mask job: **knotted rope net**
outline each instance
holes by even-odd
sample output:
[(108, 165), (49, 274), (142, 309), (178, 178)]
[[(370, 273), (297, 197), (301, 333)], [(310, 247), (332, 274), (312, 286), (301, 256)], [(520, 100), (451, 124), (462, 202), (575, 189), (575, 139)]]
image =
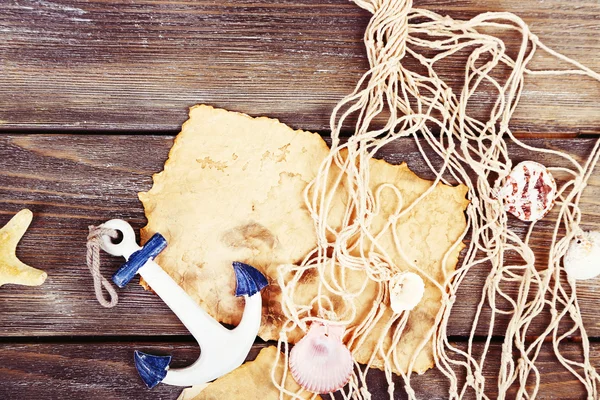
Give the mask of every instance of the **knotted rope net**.
[[(469, 240), (456, 271), (445, 275), (443, 283), (433, 280), (411, 260), (405, 259), (412, 271), (433, 282), (443, 299), (434, 324), (414, 351), (408, 367), (400, 365), (395, 345), (404, 331), (409, 311), (396, 315), (387, 325), (374, 352), (382, 356), (391, 399), (395, 392), (393, 370), (399, 371), (410, 399), (418, 398), (411, 386), (411, 369), (421, 348), (432, 345), (436, 366), (449, 379), (449, 398), (456, 399), (474, 395), (479, 399), (487, 399), (491, 390), (504, 400), (510, 387), (518, 398), (534, 398), (539, 390), (540, 371), (536, 363), (544, 342), (551, 343), (558, 361), (584, 385), (589, 399), (597, 398), (598, 374), (589, 361), (589, 344), (577, 300), (575, 282), (566, 280), (561, 261), (571, 240), (580, 233), (580, 198), (600, 155), (598, 142), (583, 163), (562, 151), (533, 147), (514, 136), (509, 123), (523, 92), (525, 77), (579, 75), (600, 81), (600, 75), (577, 62), (545, 46), (519, 17), (509, 12), (487, 12), (466, 21), (456, 20), (424, 9), (414, 8), (412, 0), (353, 0), (356, 4), (374, 14), (363, 37), (370, 68), (359, 81), (354, 91), (339, 102), (331, 114), (331, 152), (304, 193), (307, 206), (313, 218), (319, 244), (300, 266), (280, 266), (279, 280), (287, 323), (278, 343), (286, 362), (289, 348), (287, 334), (298, 327), (305, 330), (312, 321), (352, 321), (355, 315), (341, 316), (332, 311), (330, 297), (334, 294), (350, 301), (357, 293), (348, 293), (341, 278), (346, 271), (363, 270), (380, 288), (371, 313), (344, 338), (351, 350), (360, 345), (380, 317), (379, 303), (389, 302), (386, 283), (397, 270), (368, 228), (379, 207), (379, 195), (369, 189), (369, 160), (379, 149), (400, 138), (413, 137), (427, 167), (435, 174), (435, 184), (457, 182), (468, 186), (467, 228), (455, 247), (465, 238)], [(555, 219), (547, 260), (536, 260), (529, 240), (537, 229), (534, 221), (523, 234), (512, 228), (502, 202), (494, 195), (513, 167), (507, 144), (511, 143), (521, 147), (534, 159), (542, 154), (550, 172), (566, 177), (561, 179), (554, 209)], [(487, 275), (466, 348), (457, 348), (447, 338), (448, 323), (458, 291), (466, 276), (484, 267)], [(341, 272), (320, 281), (319, 292), (310, 306), (294, 303), (294, 293), (301, 275), (314, 268), (322, 278), (332, 266)], [(491, 362), (486, 355), (499, 318), (508, 317), (497, 381), (484, 380), (484, 372)], [(455, 55), (467, 52), (462, 88), (457, 92), (443, 79), (440, 65)], [(366, 376), (370, 365), (356, 365), (349, 385), (343, 390), (343, 398), (370, 399)], [(341, 229), (329, 225), (333, 194), (342, 187), (349, 193)], [(535, 70), (529, 65), (537, 51), (547, 53), (567, 69)], [(581, 336), (582, 351), (578, 358), (568, 358), (561, 353), (561, 343), (571, 335)], [(491, 111), (484, 118), (470, 111), (478, 93), (485, 90), (492, 99)], [(395, 229), (395, 221), (430, 194), (430, 189), (410, 204), (405, 204), (391, 217), (387, 229)], [(272, 375), (274, 384), (280, 388), (281, 397), (301, 398), (284, 388), (285, 374), (281, 380)], [(501, 35), (519, 35), (518, 48), (508, 48)], [(354, 120), (354, 135), (342, 142), (340, 131)], [(545, 330), (532, 334), (532, 321), (543, 315)], [(479, 351), (475, 351), (474, 337), (483, 330), (488, 331)], [(383, 346), (383, 337), (392, 334), (393, 345)], [(402, 254), (403, 244), (394, 236), (397, 249)], [(516, 294), (507, 292), (506, 287), (517, 288)], [(404, 62), (407, 57), (418, 63)]]

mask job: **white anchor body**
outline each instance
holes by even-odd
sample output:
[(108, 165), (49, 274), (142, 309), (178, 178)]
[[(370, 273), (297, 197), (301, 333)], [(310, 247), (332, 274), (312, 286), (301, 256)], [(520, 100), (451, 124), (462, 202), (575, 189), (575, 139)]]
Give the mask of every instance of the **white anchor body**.
[(203, 384), (218, 378), (237, 368), (243, 363), (253, 344), (260, 326), (262, 309), (262, 299), (260, 292), (247, 298), (242, 319), (239, 325), (233, 330), (226, 329), (209, 315), (157, 264), (153, 261), (149, 261), (138, 272), (149, 285), (161, 298), (178, 317), (197, 341), (201, 349), (200, 358), (190, 366), (180, 369), (168, 369), (167, 374), (162, 383), (178, 386), (186, 386)]
[[(240, 366), (244, 361), (254, 342), (260, 326), (262, 309), (262, 298), (259, 290), (251, 296), (245, 296), (245, 307), (241, 321), (237, 327), (231, 330), (224, 327), (207, 313), (153, 260), (149, 260), (137, 271), (177, 316), (197, 341), (201, 349), (200, 358), (190, 366), (180, 369), (165, 368), (167, 374), (159, 382), (177, 386), (187, 386), (203, 384), (218, 378)], [(131, 226), (123, 220), (111, 220), (104, 224), (104, 227), (120, 231), (123, 235), (123, 240), (115, 245), (108, 236), (103, 238), (102, 248), (110, 254), (125, 257), (128, 261), (132, 255), (143, 249), (135, 242), (135, 234)], [(153, 387), (156, 383), (150, 384), (142, 374), (155, 372), (151, 364), (145, 364), (144, 357), (161, 359), (166, 357), (158, 357), (136, 352), (136, 365), (141, 376), (149, 387)], [(171, 360), (168, 356), (167, 364)]]

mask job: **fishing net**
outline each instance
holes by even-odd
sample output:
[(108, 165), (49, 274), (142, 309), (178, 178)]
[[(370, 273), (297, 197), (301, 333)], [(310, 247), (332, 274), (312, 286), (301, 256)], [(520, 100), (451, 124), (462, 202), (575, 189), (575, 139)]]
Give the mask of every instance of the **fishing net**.
[[(381, 226), (382, 195), (372, 183), (376, 176), (372, 159), (377, 152), (400, 138), (413, 137), (425, 162), (436, 177), (434, 184), (414, 199), (407, 200), (401, 193), (395, 192), (399, 206), (382, 225), (392, 233), (393, 249), (408, 267), (437, 289), (442, 303), (434, 318), (436, 323), (422, 333), (418, 348), (430, 347), (437, 367), (449, 380), (449, 399), (459, 399), (474, 393), (477, 398), (489, 398), (483, 374), (490, 362), (486, 355), (499, 318), (508, 318), (502, 349), (500, 372), (494, 391), (503, 399), (512, 386), (518, 398), (535, 398), (540, 385), (540, 370), (536, 364), (543, 342), (550, 342), (558, 361), (584, 385), (589, 398), (595, 398), (599, 376), (589, 361), (589, 342), (581, 318), (574, 281), (566, 281), (561, 261), (572, 239), (581, 233), (579, 200), (599, 156), (599, 141), (584, 162), (558, 150), (533, 147), (516, 138), (509, 123), (520, 100), (526, 77), (576, 75), (600, 81), (600, 75), (545, 46), (519, 17), (509, 12), (484, 13), (464, 22), (414, 7), (410, 0), (353, 0), (356, 4), (374, 14), (363, 37), (370, 68), (360, 79), (354, 91), (339, 102), (331, 114), (331, 149), (304, 193), (317, 237), (317, 246), (299, 265), (280, 265), (278, 282), (282, 289), (282, 305), (286, 320), (278, 341), (283, 356), (287, 361), (289, 333), (299, 328), (306, 331), (311, 322), (344, 321), (347, 316), (338, 314), (331, 306), (335, 297), (350, 299), (369, 286), (349, 291), (345, 276), (360, 271), (381, 292), (380, 303), (374, 302), (362, 323), (347, 332), (345, 339), (351, 349), (369, 338), (376, 337), (372, 354), (380, 358), (389, 383), (390, 399), (394, 391), (392, 370), (401, 374), (409, 399), (418, 397), (411, 387), (411, 375), (420, 353), (413, 350), (406, 365), (399, 364), (395, 347), (383, 338), (400, 341), (410, 312), (389, 317), (382, 329), (372, 332), (382, 317), (381, 304), (389, 304), (388, 281), (400, 271), (389, 251), (388, 235), (373, 234), (373, 225)], [(417, 261), (406, 255), (411, 244), (396, 233), (396, 223), (430, 197), (439, 183), (457, 182), (468, 187), (467, 227), (442, 259), (447, 263), (463, 237), (469, 241), (457, 269), (447, 271), (440, 283)], [(552, 236), (546, 259), (537, 261), (530, 242), (539, 224), (532, 222), (523, 233), (516, 229), (497, 193), (514, 166), (508, 146), (520, 146), (531, 159), (543, 157), (549, 171), (559, 177), (551, 230)], [(487, 273), (466, 349), (458, 349), (447, 340), (448, 323), (461, 286), (468, 275), (483, 267)], [(343, 391), (343, 398), (370, 399), (366, 376), (370, 362), (357, 366), (349, 384)], [(307, 272), (322, 277), (310, 307), (294, 298), (298, 283)], [(464, 56), (464, 74), (460, 89), (452, 86), (442, 76), (444, 62), (454, 62), (458, 54)], [(562, 355), (559, 347), (568, 336), (581, 335), (582, 356), (573, 360)], [(535, 53), (545, 52), (567, 68), (537, 70), (530, 65)], [(339, 213), (335, 199), (342, 185), (345, 197), (342, 226), (332, 226), (332, 213)], [(476, 113), (473, 106), (483, 90), (491, 100), (489, 114)], [(476, 332), (484, 330), (483, 350), (476, 355), (473, 344)], [(532, 321), (543, 317), (545, 330), (533, 333)], [(519, 36), (515, 48), (509, 48), (502, 35)], [(294, 396), (274, 374), (273, 381), (286, 396)], [(354, 133), (345, 141), (340, 134), (349, 125)]]

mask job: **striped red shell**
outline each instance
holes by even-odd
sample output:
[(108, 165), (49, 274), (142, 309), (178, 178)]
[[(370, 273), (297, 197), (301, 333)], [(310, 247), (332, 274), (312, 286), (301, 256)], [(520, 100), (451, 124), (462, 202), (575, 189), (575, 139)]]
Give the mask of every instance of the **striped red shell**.
[(557, 186), (553, 177), (546, 167), (536, 162), (530, 161), (524, 161), (515, 166), (507, 178), (506, 181), (499, 191), (499, 198), (503, 201), (505, 210), (520, 219), (524, 221), (530, 222), (539, 220), (545, 216), (553, 206), (557, 192)]

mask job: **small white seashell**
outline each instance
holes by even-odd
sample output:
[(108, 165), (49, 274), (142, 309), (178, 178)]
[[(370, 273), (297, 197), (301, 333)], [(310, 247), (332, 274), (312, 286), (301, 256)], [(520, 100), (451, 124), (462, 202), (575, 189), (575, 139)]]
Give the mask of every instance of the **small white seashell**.
[(391, 307), (395, 313), (400, 313), (407, 310), (412, 310), (421, 300), (424, 294), (425, 288), (424, 282), (418, 274), (411, 272), (405, 272), (395, 275), (389, 282), (389, 287)]
[(571, 242), (564, 257), (564, 268), (570, 279), (581, 280), (592, 279), (600, 274), (600, 232), (594, 231), (584, 232), (580, 237), (575, 237)]
[(536, 221), (544, 217), (550, 210), (553, 206), (557, 192), (557, 188), (556, 183), (553, 177), (546, 167), (536, 162), (530, 161), (524, 161), (515, 166), (508, 176), (505, 183), (500, 189), (499, 194), (499, 198), (503, 200), (505, 210), (520, 219), (527, 222)]
[(296, 382), (305, 389), (311, 392), (322, 394), (334, 392), (346, 385), (352, 375), (353, 365), (353, 359), (349, 349), (342, 343), (342, 338), (345, 328), (338, 325), (325, 325), (314, 321), (305, 337), (298, 342), (290, 352), (289, 364), (291, 373)]

